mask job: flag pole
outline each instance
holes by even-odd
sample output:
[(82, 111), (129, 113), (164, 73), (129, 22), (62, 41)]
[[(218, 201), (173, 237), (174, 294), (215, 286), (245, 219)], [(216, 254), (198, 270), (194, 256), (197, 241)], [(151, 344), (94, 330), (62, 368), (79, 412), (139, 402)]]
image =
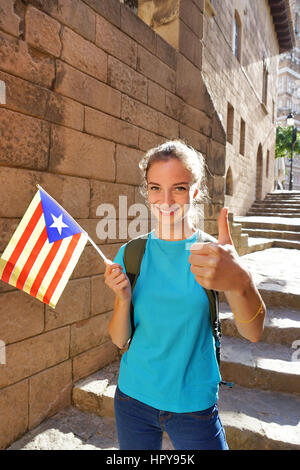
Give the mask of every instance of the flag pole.
[(55, 199), (51, 196), (38, 184), (36, 184), (36, 187), (40, 190), (41, 190), (54, 202), (59, 206), (64, 213), (67, 213), (68, 217), (72, 220), (73, 223), (77, 225), (80, 229), (87, 237), (87, 238), (91, 244), (96, 250), (98, 253), (107, 264), (113, 264), (113, 262), (107, 258), (104, 254), (91, 238), (88, 234), (74, 219)]
[(89, 236), (87, 233), (88, 239), (92, 245), (100, 255), (107, 264), (113, 264), (113, 262), (106, 257), (100, 249)]

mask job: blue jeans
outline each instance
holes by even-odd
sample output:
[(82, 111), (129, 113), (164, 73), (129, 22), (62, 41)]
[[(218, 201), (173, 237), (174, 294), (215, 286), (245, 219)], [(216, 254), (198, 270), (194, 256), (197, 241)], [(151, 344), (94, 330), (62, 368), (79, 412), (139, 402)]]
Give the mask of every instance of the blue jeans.
[(219, 417), (217, 404), (205, 410), (192, 412), (180, 413), (159, 410), (141, 402), (123, 393), (117, 386), (114, 401), (115, 414), (118, 438), (120, 450), (161, 450), (163, 432), (166, 431), (175, 449), (196, 450), (228, 450), (228, 446), (226, 441), (225, 432)]

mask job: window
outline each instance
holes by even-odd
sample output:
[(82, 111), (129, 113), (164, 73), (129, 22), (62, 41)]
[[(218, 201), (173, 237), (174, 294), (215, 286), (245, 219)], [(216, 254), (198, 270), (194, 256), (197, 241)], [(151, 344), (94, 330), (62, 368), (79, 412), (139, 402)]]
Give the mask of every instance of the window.
[(236, 57), (240, 62), (241, 60), (241, 32), (242, 34), (241, 27), (241, 21), (239, 15), (237, 11), (235, 11), (233, 29), (233, 52)]
[(232, 144), (233, 144), (233, 136), (234, 118), (234, 109), (230, 103), (228, 103), (227, 112), (227, 141)]
[(231, 196), (233, 195), (233, 183), (232, 172), (231, 167), (229, 167), (226, 174), (226, 181), (225, 190), (225, 194)]
[(215, 0), (205, 0), (205, 11), (208, 15), (208, 16), (212, 17), (216, 16), (216, 12), (214, 4), (215, 2)]
[(126, 5), (130, 8), (137, 14), (138, 10), (138, 0), (120, 0), (120, 2), (125, 4)]
[(263, 61), (263, 82), (262, 97), (262, 101), (265, 106), (267, 106), (268, 85), (268, 76), (269, 74), (267, 65), (265, 59)]
[(266, 177), (270, 176), (269, 175), (269, 166), (270, 152), (271, 151), (267, 150), (267, 154), (266, 165)]
[(244, 155), (245, 153), (245, 122), (241, 117), (240, 132), (240, 154)]

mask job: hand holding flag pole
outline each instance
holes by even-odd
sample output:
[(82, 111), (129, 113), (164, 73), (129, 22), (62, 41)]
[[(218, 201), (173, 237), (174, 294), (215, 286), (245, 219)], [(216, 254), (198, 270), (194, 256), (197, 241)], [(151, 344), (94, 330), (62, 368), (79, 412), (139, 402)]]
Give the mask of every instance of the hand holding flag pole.
[(38, 190), (30, 204), (7, 246), (0, 259), (0, 279), (40, 300), (54, 309), (71, 275), (88, 240), (100, 255), (106, 264), (114, 264), (103, 253), (90, 237), (82, 228), (41, 186), (37, 185)]

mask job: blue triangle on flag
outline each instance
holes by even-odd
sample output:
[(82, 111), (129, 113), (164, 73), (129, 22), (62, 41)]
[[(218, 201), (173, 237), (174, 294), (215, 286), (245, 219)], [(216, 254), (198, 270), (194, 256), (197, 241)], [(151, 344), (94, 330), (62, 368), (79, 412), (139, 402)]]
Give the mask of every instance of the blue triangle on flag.
[(49, 243), (51, 243), (76, 234), (81, 232), (80, 228), (75, 224), (64, 210), (53, 200), (45, 193), (40, 189), (40, 194), (41, 200), (45, 221)]

